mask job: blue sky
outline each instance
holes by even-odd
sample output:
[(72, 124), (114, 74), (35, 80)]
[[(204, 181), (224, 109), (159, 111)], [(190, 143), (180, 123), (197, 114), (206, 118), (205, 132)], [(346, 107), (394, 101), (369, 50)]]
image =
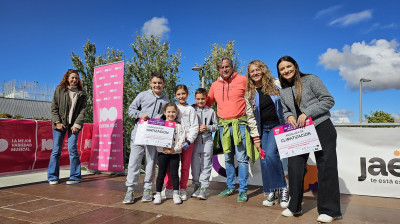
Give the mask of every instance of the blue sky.
[(244, 67), (253, 59), (260, 59), (266, 63), (276, 78), (276, 62), (281, 56), (289, 55), (297, 60), (302, 72), (315, 74), (320, 77), (336, 100), (332, 113), (335, 120), (342, 122), (357, 122), (359, 115), (359, 95), (358, 86), (360, 78), (366, 78), (374, 81), (363, 84), (363, 114), (368, 114), (372, 111), (382, 110), (391, 114), (395, 119), (400, 119), (400, 53), (399, 49), (400, 25), (400, 4), (394, 0), (380, 2), (368, 0), (342, 1), (329, 0), (309, 1), (207, 1), (162, 1), (84, 0), (60, 1), (0, 0), (0, 58), (1, 66), (0, 81), (37, 81), (41, 84), (57, 85), (66, 69), (73, 67), (70, 58), (72, 50), (83, 57), (82, 47), (88, 39), (96, 44), (98, 54), (104, 53), (108, 47), (124, 51), (126, 57), (132, 56), (133, 52), (129, 44), (133, 43), (136, 32), (159, 34), (171, 44), (171, 54), (182, 48), (182, 62), (179, 75), (184, 78), (183, 84), (195, 83), (194, 88), (199, 85), (198, 74), (191, 70), (195, 63), (202, 64), (212, 43), (225, 44), (230, 40), (235, 40), (235, 48)]

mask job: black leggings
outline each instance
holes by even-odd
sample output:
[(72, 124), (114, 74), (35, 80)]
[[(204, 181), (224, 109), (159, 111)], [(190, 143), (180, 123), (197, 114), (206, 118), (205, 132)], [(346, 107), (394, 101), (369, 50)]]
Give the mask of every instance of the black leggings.
[(172, 180), (173, 190), (179, 190), (179, 178), (178, 173), (180, 158), (180, 154), (170, 154), (158, 153), (158, 173), (156, 183), (156, 190), (157, 192), (161, 192), (166, 174), (168, 169), (168, 165), (170, 168), (171, 178)]

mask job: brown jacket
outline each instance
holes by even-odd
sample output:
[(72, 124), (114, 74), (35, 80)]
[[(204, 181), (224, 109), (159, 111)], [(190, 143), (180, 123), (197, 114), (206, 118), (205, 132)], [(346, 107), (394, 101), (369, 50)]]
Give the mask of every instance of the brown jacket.
[[(71, 101), (68, 93), (68, 89), (65, 89), (61, 87), (57, 87), (55, 91), (54, 96), (52, 102), (51, 110), (52, 116), (52, 129), (56, 129), (55, 122), (59, 122), (63, 123), (68, 128), (68, 120), (69, 112), (71, 105)], [(76, 124), (82, 127), (83, 125), (86, 108), (87, 96), (85, 90), (78, 90), (78, 97), (71, 121), (71, 124)]]

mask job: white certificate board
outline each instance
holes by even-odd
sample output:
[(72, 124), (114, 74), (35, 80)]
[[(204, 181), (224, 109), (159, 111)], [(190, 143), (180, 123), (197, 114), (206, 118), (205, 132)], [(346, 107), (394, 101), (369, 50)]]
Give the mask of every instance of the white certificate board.
[(141, 119), (139, 120), (134, 143), (140, 145), (150, 145), (164, 147), (171, 148), (174, 133), (175, 123), (173, 122), (166, 121), (159, 119), (150, 119), (146, 121)]
[(273, 129), (274, 136), (278, 147), (279, 154), (281, 159), (298, 155), (312, 152), (322, 150), (321, 145), (312, 120), (311, 118), (307, 118), (304, 127), (300, 127), (296, 128), (289, 124), (278, 127)]

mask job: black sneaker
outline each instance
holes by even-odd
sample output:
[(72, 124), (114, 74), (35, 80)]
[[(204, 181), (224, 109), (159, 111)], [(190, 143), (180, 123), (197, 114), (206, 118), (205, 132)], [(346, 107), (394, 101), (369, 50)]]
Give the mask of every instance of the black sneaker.
[(290, 198), (287, 187), (280, 189), (281, 199), (280, 204), (282, 208), (287, 208), (289, 203)]
[(279, 199), (278, 198), (278, 191), (276, 190), (272, 191), (274, 192), (269, 193), (269, 194), (266, 200), (264, 200), (262, 204), (264, 205), (262, 206), (266, 206), (268, 207), (272, 206), (277, 203)]

